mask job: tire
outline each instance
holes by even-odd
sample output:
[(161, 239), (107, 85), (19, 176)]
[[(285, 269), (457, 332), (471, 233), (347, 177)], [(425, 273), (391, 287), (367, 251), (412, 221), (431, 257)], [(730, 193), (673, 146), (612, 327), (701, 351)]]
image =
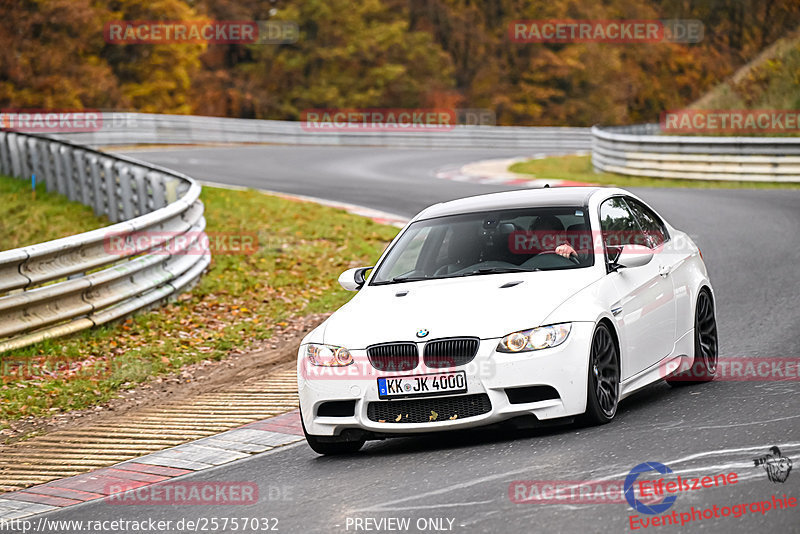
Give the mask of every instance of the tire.
[(587, 407), (583, 417), (585, 423), (593, 425), (605, 424), (611, 421), (616, 414), (619, 398), (620, 359), (619, 352), (610, 328), (605, 323), (600, 323), (595, 330), (590, 349), (590, 354), (587, 389)]
[(694, 359), (691, 369), (666, 378), (667, 383), (674, 387), (697, 383), (710, 382), (716, 377), (718, 358), (718, 339), (713, 300), (708, 289), (704, 288), (699, 293), (696, 307), (694, 328), (695, 332), (694, 347)]
[(352, 454), (358, 452), (363, 446), (367, 440), (363, 439), (352, 441), (328, 441), (324, 438), (309, 434), (306, 430), (301, 414), (301, 423), (305, 438), (310, 448), (320, 455), (335, 455)]

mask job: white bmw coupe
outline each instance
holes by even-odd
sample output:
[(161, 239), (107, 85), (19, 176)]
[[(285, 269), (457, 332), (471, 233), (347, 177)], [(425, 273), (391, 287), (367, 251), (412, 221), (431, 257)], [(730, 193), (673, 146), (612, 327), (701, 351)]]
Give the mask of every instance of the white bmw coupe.
[(699, 249), (686, 234), (674, 228), (636, 196), (622, 189), (574, 187), (505, 192), (461, 199), (431, 206), (414, 217), (392, 242), (374, 267), (353, 268), (340, 275), (340, 285), (358, 294), (303, 339), (298, 353), (298, 384), (303, 427), (310, 447), (320, 454), (354, 453), (369, 439), (482, 426), (511, 420), (532, 422), (577, 417), (598, 425), (613, 420), (621, 399), (662, 378), (673, 384), (713, 379), (717, 365), (717, 334), (713, 291)]

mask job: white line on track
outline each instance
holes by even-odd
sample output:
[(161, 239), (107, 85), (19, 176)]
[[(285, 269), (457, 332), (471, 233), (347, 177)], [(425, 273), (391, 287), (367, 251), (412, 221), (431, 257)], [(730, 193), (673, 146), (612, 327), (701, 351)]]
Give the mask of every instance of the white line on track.
[(392, 512), (397, 511), (414, 511), (428, 509), (448, 508), (489, 504), (495, 502), (494, 498), (489, 500), (458, 503), (445, 503), (441, 504), (425, 505), (406, 507), (395, 507), (391, 509)]
[(790, 416), (767, 420), (762, 420), (743, 423), (723, 425), (707, 426), (695, 427), (694, 430), (701, 430), (714, 429), (736, 427), (765, 424), (789, 420), (791, 419), (800, 418), (800, 415), (792, 415)]

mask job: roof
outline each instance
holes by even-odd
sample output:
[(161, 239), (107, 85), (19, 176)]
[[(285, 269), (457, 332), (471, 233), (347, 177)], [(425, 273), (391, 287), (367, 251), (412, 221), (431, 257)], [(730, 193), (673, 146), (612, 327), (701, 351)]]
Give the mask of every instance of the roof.
[(594, 187), (556, 187), (553, 188), (527, 189), (479, 195), (436, 204), (425, 209), (416, 216), (415, 220), (480, 211), (549, 206), (581, 206), (586, 204), (590, 196), (597, 191), (604, 190), (608, 191), (608, 188)]

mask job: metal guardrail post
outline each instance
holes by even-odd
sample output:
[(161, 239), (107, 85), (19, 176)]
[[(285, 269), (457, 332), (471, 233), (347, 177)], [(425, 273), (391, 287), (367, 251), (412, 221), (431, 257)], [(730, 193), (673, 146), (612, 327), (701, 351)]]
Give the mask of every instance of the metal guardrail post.
[(8, 148), (8, 140), (7, 136), (3, 136), (0, 140), (0, 172), (7, 174), (11, 174), (10, 154)]
[(139, 167), (133, 167), (131, 171), (132, 177), (132, 185), (135, 192), (135, 208), (137, 215), (141, 215), (150, 211), (148, 204), (149, 197), (148, 190), (146, 186), (146, 180), (147, 170)]
[(55, 191), (60, 194), (65, 195), (67, 190), (66, 181), (66, 173), (67, 171), (64, 167), (64, 159), (62, 156), (62, 150), (65, 150), (63, 146), (57, 145), (51, 149), (52, 159), (54, 165), (55, 175), (54, 177)]
[(119, 183), (119, 199), (122, 210), (122, 218), (126, 220), (134, 218), (133, 201), (133, 192), (131, 187), (130, 172), (130, 167), (123, 163), (117, 163), (114, 166)]
[(148, 186), (151, 191), (151, 200), (152, 204), (150, 208), (153, 210), (158, 209), (168, 204), (166, 203), (164, 181), (157, 172), (149, 171), (146, 176)]
[(104, 187), (105, 205), (105, 213), (111, 221), (116, 222), (120, 220), (119, 213), (119, 206), (117, 200), (117, 185), (113, 160), (104, 155), (101, 159), (101, 168), (102, 186)]
[(62, 148), (60, 151), (60, 155), (62, 164), (63, 178), (67, 198), (72, 201), (79, 201), (78, 191), (76, 185), (76, 170), (74, 164), (73, 151)]
[(92, 190), (92, 207), (96, 216), (100, 216), (105, 214), (104, 194), (102, 187), (99, 159), (97, 155), (90, 153), (87, 156), (87, 161), (89, 185)]
[(9, 134), (8, 139), (8, 144), (10, 159), (10, 174), (13, 176), (18, 178), (22, 176), (21, 170), (19, 150), (17, 142), (17, 134)]

